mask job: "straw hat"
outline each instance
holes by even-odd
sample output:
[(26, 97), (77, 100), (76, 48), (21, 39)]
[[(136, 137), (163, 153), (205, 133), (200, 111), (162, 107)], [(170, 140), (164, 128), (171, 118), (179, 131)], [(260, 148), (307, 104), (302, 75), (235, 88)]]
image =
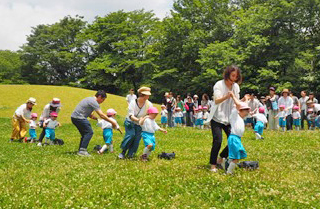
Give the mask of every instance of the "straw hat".
[(27, 103), (30, 103), (34, 105), (37, 105), (36, 100), (35, 98), (31, 97), (27, 100)]
[(140, 94), (147, 95), (151, 95), (151, 89), (148, 87), (140, 87), (142, 88), (138, 89), (138, 93)]
[(289, 90), (287, 89), (283, 89), (282, 94), (285, 93), (289, 93)]

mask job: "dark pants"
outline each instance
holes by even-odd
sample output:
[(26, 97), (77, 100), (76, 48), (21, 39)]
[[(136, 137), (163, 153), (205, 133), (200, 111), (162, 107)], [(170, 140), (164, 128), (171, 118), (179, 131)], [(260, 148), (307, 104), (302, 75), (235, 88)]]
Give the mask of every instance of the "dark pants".
[(44, 122), (45, 121), (41, 120), (39, 121), (39, 125), (42, 129), (42, 131), (39, 137), (38, 141), (42, 143), (43, 139), (45, 135), (45, 128), (43, 128), (43, 124)]
[(138, 125), (126, 119), (124, 123), (125, 129), (125, 135), (120, 147), (123, 151), (121, 152), (125, 155), (128, 149), (128, 157), (130, 158), (134, 156), (138, 149), (141, 138), (142, 130), (141, 126)]
[(192, 112), (190, 111), (191, 112), (187, 112), (186, 115), (186, 126), (192, 127), (193, 126), (192, 119)]
[(293, 120), (293, 119), (291, 114), (287, 116), (286, 119), (286, 124), (287, 130), (292, 130)]
[[(215, 165), (217, 164), (217, 158), (221, 147), (222, 141), (222, 131), (223, 129), (226, 134), (228, 138), (229, 137), (231, 130), (231, 129), (230, 125), (225, 125), (217, 122), (213, 120), (211, 120), (211, 127), (213, 139), (212, 150), (211, 148), (210, 164)], [(228, 146), (226, 146), (220, 154), (220, 157), (225, 158), (229, 157), (228, 156)]]
[(301, 128), (304, 129), (304, 121), (306, 120), (308, 125), (308, 129), (309, 129), (309, 125), (310, 126), (308, 122), (307, 115), (305, 114), (305, 110), (301, 110)]
[(73, 118), (71, 117), (72, 122), (77, 128), (81, 135), (81, 139), (79, 147), (79, 149), (80, 151), (80, 148), (87, 149), (89, 143), (93, 135), (93, 131), (90, 122), (86, 119), (79, 119)]
[(173, 127), (174, 126), (173, 121), (173, 112), (172, 111), (168, 111), (168, 125), (169, 127)]

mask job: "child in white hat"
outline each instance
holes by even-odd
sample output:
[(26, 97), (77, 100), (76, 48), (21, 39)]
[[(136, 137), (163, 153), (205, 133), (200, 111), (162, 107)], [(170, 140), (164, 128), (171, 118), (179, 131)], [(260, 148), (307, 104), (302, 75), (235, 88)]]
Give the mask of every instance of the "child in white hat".
[[(101, 127), (103, 130), (103, 138), (105, 142), (105, 143), (99, 151), (98, 149), (98, 154), (103, 154), (103, 152), (109, 148), (110, 153), (112, 153), (114, 152), (113, 145), (113, 141), (112, 137), (113, 137), (112, 125), (111, 123), (107, 121), (102, 119), (98, 119), (98, 121), (97, 126)], [(107, 116), (117, 124), (116, 127), (117, 131), (118, 129), (120, 133), (122, 133), (118, 124), (115, 118), (115, 117), (117, 113), (113, 108), (107, 110)]]
[(168, 112), (165, 105), (161, 105), (161, 124), (163, 128), (166, 128), (167, 127), (168, 117)]
[(164, 129), (159, 127), (156, 122), (155, 119), (158, 114), (159, 113), (157, 108), (155, 107), (150, 107), (147, 111), (148, 114), (139, 121), (139, 125), (141, 126), (142, 130), (142, 136), (145, 146), (145, 147), (142, 157), (141, 155), (141, 160), (143, 161), (147, 161), (152, 151), (155, 149), (156, 143), (154, 133), (155, 135), (155, 131), (159, 130), (165, 133), (167, 133), (168, 132)]
[(182, 125), (183, 112), (182, 112), (180, 107), (177, 107), (175, 110), (175, 116), (174, 114), (175, 120), (176, 125), (177, 123), (177, 127), (181, 127)]

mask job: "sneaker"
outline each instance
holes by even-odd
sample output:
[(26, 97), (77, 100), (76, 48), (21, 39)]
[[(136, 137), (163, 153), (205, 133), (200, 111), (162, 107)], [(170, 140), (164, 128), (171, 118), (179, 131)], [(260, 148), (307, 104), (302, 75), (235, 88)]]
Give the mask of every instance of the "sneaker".
[(218, 171), (218, 169), (216, 168), (212, 168), (214, 169), (210, 169), (210, 172), (217, 173)]
[(120, 153), (118, 156), (119, 159), (124, 159), (125, 157), (123, 153)]
[(91, 157), (91, 155), (86, 151), (88, 150), (80, 150), (77, 154), (80, 156), (87, 157)]
[(42, 143), (40, 142), (36, 145), (40, 147), (42, 146)]
[(99, 149), (97, 152), (97, 153), (101, 155), (104, 153), (100, 152), (100, 150)]
[(147, 154), (144, 154), (140, 156), (141, 161), (145, 162), (148, 161), (148, 157)]
[(264, 137), (261, 137), (261, 140), (264, 140)]

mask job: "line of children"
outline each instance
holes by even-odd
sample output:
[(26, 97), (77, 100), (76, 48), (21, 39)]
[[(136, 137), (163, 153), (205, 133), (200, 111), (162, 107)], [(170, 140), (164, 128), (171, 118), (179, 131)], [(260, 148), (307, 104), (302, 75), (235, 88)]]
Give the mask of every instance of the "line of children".
[(159, 127), (156, 122), (155, 119), (158, 114), (159, 113), (157, 108), (155, 107), (150, 107), (147, 111), (148, 114), (139, 121), (139, 124), (142, 128), (142, 136), (145, 146), (143, 153), (142, 157), (141, 155), (141, 160), (143, 161), (147, 161), (152, 151), (155, 150), (156, 143), (154, 133), (155, 135), (155, 131), (159, 130), (165, 133), (167, 133), (168, 132), (164, 129)]
[[(105, 143), (100, 150), (96, 151), (99, 153), (97, 154), (102, 154), (109, 148), (110, 153), (112, 153), (114, 152), (113, 147), (113, 132), (112, 128), (113, 128), (111, 123), (105, 120), (101, 119), (97, 119), (98, 121), (97, 126), (101, 127), (103, 131), (103, 138)], [(113, 109), (112, 108), (107, 110), (107, 116), (117, 124), (116, 128), (115, 129), (119, 131), (122, 135), (122, 132), (115, 118), (117, 112)]]

